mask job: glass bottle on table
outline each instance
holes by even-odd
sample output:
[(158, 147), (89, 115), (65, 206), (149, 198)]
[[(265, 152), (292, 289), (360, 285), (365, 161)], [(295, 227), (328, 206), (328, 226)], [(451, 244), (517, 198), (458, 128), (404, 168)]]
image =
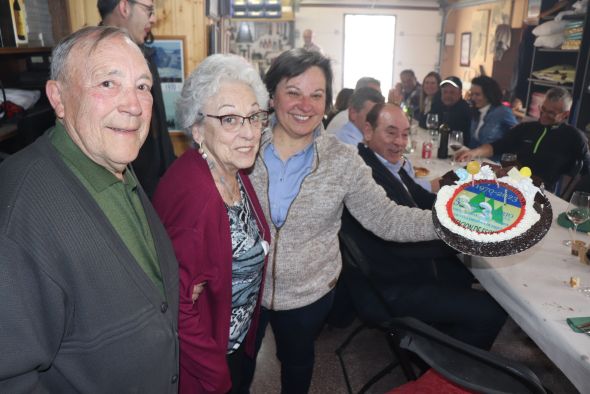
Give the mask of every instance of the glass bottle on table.
[(451, 130), (446, 121), (443, 121), (439, 129), (440, 141), (438, 148), (437, 154), (437, 158), (440, 159), (446, 160), (448, 157), (449, 138)]

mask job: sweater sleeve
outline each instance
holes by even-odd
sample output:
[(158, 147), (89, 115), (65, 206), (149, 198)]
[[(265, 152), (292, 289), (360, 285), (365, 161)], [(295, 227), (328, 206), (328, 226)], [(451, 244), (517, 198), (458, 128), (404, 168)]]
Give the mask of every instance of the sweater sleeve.
[(0, 318), (0, 347), (2, 354), (0, 358), (0, 391), (7, 393), (45, 392), (40, 383), (40, 372), (50, 368), (54, 357), (58, 350), (65, 330), (65, 324), (68, 319), (66, 311), (66, 297), (59, 285), (53, 280), (39, 266), (22, 248), (4, 236), (0, 236)]
[(350, 172), (348, 190), (344, 202), (349, 211), (364, 227), (383, 239), (401, 242), (409, 242), (433, 240), (438, 238), (434, 230), (431, 211), (397, 205), (388, 198), (383, 188), (376, 184), (371, 174), (371, 170), (363, 161), (360, 156), (352, 152), (346, 159)]

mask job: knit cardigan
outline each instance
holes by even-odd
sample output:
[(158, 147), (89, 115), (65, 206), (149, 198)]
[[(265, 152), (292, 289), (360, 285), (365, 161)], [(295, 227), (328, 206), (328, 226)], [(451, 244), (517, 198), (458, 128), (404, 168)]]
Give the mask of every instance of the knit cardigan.
[[(280, 229), (271, 224), (271, 244), (262, 305), (273, 310), (290, 310), (311, 304), (329, 292), (335, 285), (341, 270), (341, 259), (338, 237), (344, 205), (363, 226), (384, 239), (402, 242), (412, 242), (436, 239), (431, 212), (397, 205), (388, 198), (383, 188), (377, 185), (371, 175), (371, 170), (362, 160), (354, 147), (342, 144), (334, 136), (323, 133), (314, 138), (314, 154), (311, 172), (306, 176), (296, 197), (289, 208), (285, 222)], [(268, 172), (262, 153), (271, 140), (272, 134), (268, 129), (263, 135), (259, 154), (254, 166), (251, 178), (268, 223), (272, 223), (269, 207), (268, 186)]]

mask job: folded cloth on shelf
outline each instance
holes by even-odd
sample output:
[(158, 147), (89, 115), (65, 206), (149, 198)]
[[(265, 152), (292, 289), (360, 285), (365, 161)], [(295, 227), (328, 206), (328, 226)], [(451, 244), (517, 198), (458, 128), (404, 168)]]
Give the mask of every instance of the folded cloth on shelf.
[[(9, 89), (5, 89), (6, 96), (6, 100), (15, 104), (25, 109), (26, 110), (30, 108), (39, 100), (41, 93), (40, 91), (36, 90)], [(3, 98), (0, 94), (0, 103), (3, 103)]]
[(590, 333), (585, 331), (590, 330), (590, 317), (573, 317), (565, 319), (570, 327), (571, 327), (573, 331), (580, 333), (585, 333), (589, 335), (590, 335)]
[(557, 65), (544, 69), (535, 71), (532, 73), (533, 77), (544, 80), (560, 84), (573, 84), (575, 76), (575, 67), (571, 65)]
[(535, 36), (547, 36), (552, 35), (558, 33), (562, 33), (566, 27), (567, 23), (566, 21), (558, 21), (552, 20), (541, 24), (533, 29), (532, 32)]

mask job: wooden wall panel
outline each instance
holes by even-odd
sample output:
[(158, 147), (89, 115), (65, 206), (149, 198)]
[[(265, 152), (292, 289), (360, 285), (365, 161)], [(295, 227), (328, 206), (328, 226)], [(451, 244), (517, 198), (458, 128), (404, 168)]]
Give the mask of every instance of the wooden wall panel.
[[(153, 30), (154, 35), (181, 35), (186, 37), (187, 74), (193, 70), (207, 54), (207, 19), (205, 15), (205, 0), (155, 0), (158, 20)], [(100, 18), (96, 6), (96, 0), (68, 0), (70, 20), (73, 31), (85, 26), (98, 25)]]

